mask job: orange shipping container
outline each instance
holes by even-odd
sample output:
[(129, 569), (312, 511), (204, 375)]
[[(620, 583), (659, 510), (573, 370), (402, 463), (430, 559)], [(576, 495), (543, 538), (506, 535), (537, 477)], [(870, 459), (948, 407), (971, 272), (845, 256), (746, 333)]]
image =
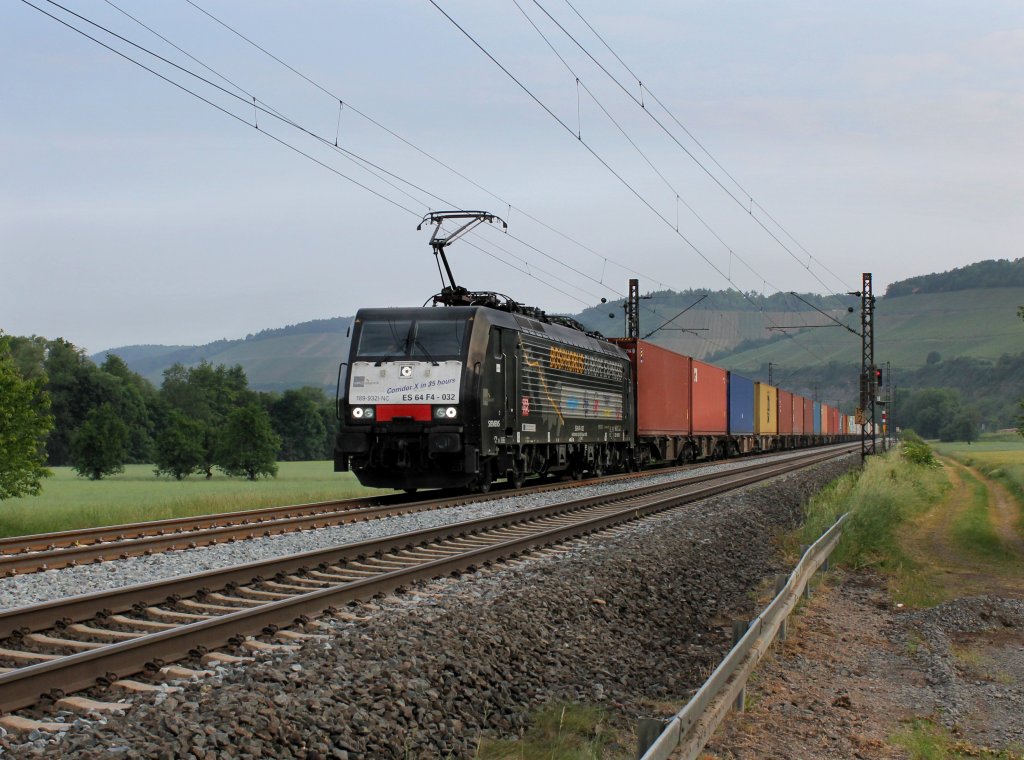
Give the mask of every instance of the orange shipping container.
[(756, 435), (776, 435), (779, 429), (778, 410), (778, 389), (768, 384), (757, 382), (755, 386), (755, 426), (754, 431)]

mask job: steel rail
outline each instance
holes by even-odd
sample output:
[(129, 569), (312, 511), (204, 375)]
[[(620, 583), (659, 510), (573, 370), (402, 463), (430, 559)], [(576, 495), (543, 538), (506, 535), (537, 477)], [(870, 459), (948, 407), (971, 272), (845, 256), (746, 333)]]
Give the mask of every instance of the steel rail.
[[(0, 577), (141, 555), (272, 535), (482, 502), (509, 496), (578, 487), (579, 481), (537, 484), (520, 489), (497, 489), (487, 494), (445, 494), (437, 498), (415, 501), (405, 494), (387, 494), (343, 500), (264, 508), (182, 518), (176, 518), (13, 537), (0, 538)], [(661, 469), (659, 473), (684, 472), (703, 465), (701, 463)], [(620, 474), (604, 478), (608, 482), (633, 479), (644, 475)]]
[[(672, 488), (722, 477), (722, 473), (704, 473), (673, 482), (646, 485), (622, 491), (596, 495), (570, 501), (435, 527), (295, 554), (91, 593), (0, 611), (0, 640), (21, 631), (36, 630), (51, 625), (54, 617), (81, 620), (103, 613), (123, 612), (139, 604), (158, 604), (173, 596), (187, 596), (208, 590), (304, 569), (351, 561), (416, 545), (510, 525), (545, 516), (565, 513), (591, 505), (664, 491)], [(804, 461), (805, 457), (831, 458), (847, 451), (848, 446), (827, 451), (815, 450), (799, 458), (788, 459), (783, 462)], [(779, 463), (758, 461), (732, 471), (738, 473), (762, 470)]]
[[(82, 529), (0, 539), (0, 577), (172, 550), (212, 545), (227, 541), (273, 535), (483, 502), (508, 497), (513, 490), (493, 490), (487, 494), (449, 494), (425, 500), (414, 501), (406, 494), (384, 494), (377, 496), (234, 512)], [(564, 483), (545, 483), (515, 490), (515, 495), (578, 487), (578, 480)], [(643, 475), (629, 474), (609, 476), (610, 481), (637, 478)], [(692, 469), (693, 465), (659, 471), (666, 472)]]
[[(95, 684), (98, 676), (110, 678), (127, 676), (145, 670), (149, 662), (180, 659), (228, 642), (239, 642), (240, 637), (302, 622), (329, 607), (374, 596), (418, 580), (438, 577), (486, 564), (643, 517), (653, 513), (782, 474), (837, 456), (840, 452), (832, 451), (721, 474), (713, 480), (693, 479), (659, 491), (647, 488), (574, 502), (571, 511), (594, 510), (598, 513), (568, 525), (547, 526), (570, 510), (528, 509), (540, 529), (528, 536), (506, 539), (504, 530), (496, 543), (441, 558), (424, 560), (403, 569), (388, 570), (386, 565), (378, 575), (307, 592), (293, 597), (227, 613), (212, 618), (67, 656), (0, 674), (0, 710), (8, 711), (36, 703), (42, 694), (82, 690)], [(396, 551), (411, 549), (410, 540), (418, 537), (413, 546), (427, 546), (426, 535), (437, 531), (420, 531), (393, 538), (405, 538)], [(458, 535), (485, 538), (480, 520), (452, 527), (463, 528)], [(365, 550), (369, 541), (351, 548)], [(60, 610), (60, 604), (50, 604), (51, 609)]]

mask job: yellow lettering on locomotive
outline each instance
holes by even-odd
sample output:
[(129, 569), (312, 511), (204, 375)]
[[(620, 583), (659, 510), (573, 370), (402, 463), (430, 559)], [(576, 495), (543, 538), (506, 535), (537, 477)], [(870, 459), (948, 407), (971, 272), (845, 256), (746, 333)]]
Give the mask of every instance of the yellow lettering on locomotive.
[(555, 346), (550, 346), (549, 365), (552, 369), (562, 370), (579, 374), (585, 374), (585, 355)]

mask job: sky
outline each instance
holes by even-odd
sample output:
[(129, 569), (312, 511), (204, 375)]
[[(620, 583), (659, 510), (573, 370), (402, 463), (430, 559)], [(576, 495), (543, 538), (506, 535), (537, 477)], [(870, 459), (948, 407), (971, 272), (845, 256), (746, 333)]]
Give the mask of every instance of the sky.
[[(63, 337), (91, 353), (130, 344), (200, 344), (309, 320), (354, 314), (362, 306), (421, 305), (442, 286), (422, 215), (455, 207), (491, 211), (509, 224), (482, 225), (447, 250), (457, 284), (497, 292), (553, 312), (571, 312), (624, 295), (629, 277), (638, 277), (641, 291), (698, 288), (835, 293), (859, 289), (861, 272), (873, 272), (876, 295), (893, 281), (987, 259), (1020, 257), (1024, 230), (1024, 2), (903, 2), (611, 0), (444, 0), (293, 2), (206, 0), (100, 0), (28, 1), (151, 68), (178, 87), (43, 14), (23, 0), (0, 4), (0, 329), (9, 334)], [(207, 83), (70, 14), (69, 10), (204, 78)]]

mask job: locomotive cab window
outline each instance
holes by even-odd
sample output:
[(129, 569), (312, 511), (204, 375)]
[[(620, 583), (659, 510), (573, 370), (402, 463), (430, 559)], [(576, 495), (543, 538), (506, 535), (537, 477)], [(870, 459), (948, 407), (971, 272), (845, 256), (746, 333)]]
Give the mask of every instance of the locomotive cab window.
[(366, 321), (362, 324), (360, 334), (358, 346), (358, 356), (367, 358), (388, 357), (404, 357), (408, 348), (411, 320), (383, 320), (381, 321)]
[(400, 319), (368, 320), (362, 323), (358, 344), (357, 357), (367, 359), (386, 359), (390, 360), (406, 358), (431, 361), (461, 357), (468, 326), (467, 320), (422, 319), (418, 320)]
[(413, 337), (410, 347), (410, 357), (431, 360), (436, 360), (440, 358), (457, 358), (461, 355), (467, 329), (467, 322), (463, 320), (417, 320), (414, 326)]

